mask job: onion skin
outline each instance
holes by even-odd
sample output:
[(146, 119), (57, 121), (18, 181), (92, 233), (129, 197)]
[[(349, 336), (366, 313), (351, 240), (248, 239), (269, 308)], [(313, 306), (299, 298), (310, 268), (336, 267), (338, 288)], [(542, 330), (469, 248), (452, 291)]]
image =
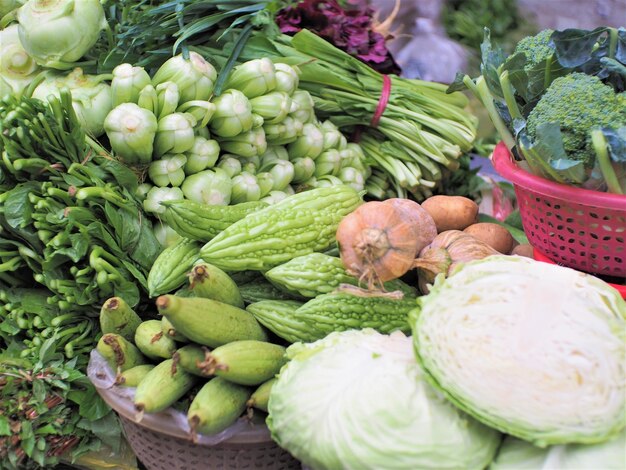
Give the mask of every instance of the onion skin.
[(448, 230), (437, 235), (431, 243), (420, 251), (418, 258), (414, 260), (412, 267), (417, 269), (419, 290), (423, 293), (429, 293), (429, 284), (433, 283), (437, 275), (443, 274), (447, 277), (459, 264), (484, 258), (493, 255), (500, 254), (498, 251), (467, 233), (457, 230)]
[(340, 255), (347, 272), (366, 284), (371, 289), (377, 286), (382, 287), (382, 283), (400, 277), (411, 268), (417, 253), (436, 237), (436, 228), (433, 219), (418, 203), (408, 200), (394, 198), (383, 201), (371, 201), (362, 205), (343, 219), (339, 225), (336, 236), (340, 249)]

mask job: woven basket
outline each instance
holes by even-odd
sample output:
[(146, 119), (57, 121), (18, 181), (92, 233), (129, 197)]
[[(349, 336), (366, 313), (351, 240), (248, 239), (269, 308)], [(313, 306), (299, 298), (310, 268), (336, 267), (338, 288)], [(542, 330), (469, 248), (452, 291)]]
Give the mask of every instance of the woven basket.
[(524, 171), (513, 161), (512, 156), (505, 144), (500, 142), (495, 148), (492, 159), (496, 171), (514, 185), (524, 230), (532, 246), (558, 264), (589, 273), (626, 279), (626, 196), (588, 190), (552, 182)]
[(251, 425), (223, 441), (212, 445), (193, 442), (188, 434), (184, 433), (176, 423), (157, 414), (151, 415), (146, 414), (139, 423), (135, 422), (135, 413), (131, 400), (120, 396), (114, 388), (97, 388), (96, 389), (105, 402), (118, 414), (127, 439), (135, 455), (148, 470), (270, 469), (281, 470), (302, 469), (301, 464), (272, 440), (268, 429), (261, 419), (253, 420)]

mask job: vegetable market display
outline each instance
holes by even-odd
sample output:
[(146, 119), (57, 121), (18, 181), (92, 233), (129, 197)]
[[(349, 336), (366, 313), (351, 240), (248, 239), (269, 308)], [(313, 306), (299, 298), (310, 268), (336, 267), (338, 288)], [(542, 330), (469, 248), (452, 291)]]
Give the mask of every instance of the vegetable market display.
[[(566, 466), (595, 458), (623, 467), (625, 302), (601, 280), (513, 255), (529, 251), (524, 234), (506, 224), (480, 220), (477, 203), (465, 197), (437, 195), (452, 181), (464, 181), (463, 154), (473, 147), (477, 123), (461, 93), (447, 93), (444, 85), (380, 74), (362, 61), (393, 68), (392, 60), (372, 30), (373, 51), (358, 50), (327, 29), (280, 34), (294, 11), (262, 2), (123, 0), (18, 0), (1, 4), (0, 152), (0, 468), (49, 468), (107, 447), (116, 456), (121, 436), (116, 416), (98, 395), (87, 375), (88, 361), (101, 360), (133, 407), (139, 424), (145, 416), (176, 410), (181, 428), (191, 441), (217, 443), (265, 420), (275, 442), (311, 468), (487, 468), (551, 458), (558, 444)], [(338, 31), (356, 24), (371, 26), (371, 13), (320, 1), (326, 22), (335, 19)], [(596, 48), (612, 84), (619, 83), (622, 30)], [(610, 146), (620, 142), (607, 130), (602, 131)]]

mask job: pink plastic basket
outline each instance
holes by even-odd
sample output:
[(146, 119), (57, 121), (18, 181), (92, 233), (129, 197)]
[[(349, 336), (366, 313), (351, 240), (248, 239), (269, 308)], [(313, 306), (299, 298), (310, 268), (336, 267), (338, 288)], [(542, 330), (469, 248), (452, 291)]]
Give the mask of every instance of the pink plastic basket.
[(557, 263), (585, 272), (601, 275), (626, 278), (626, 196), (588, 190), (555, 183), (529, 173), (518, 166), (504, 143), (499, 143), (493, 153), (492, 162), (497, 172), (513, 184), (517, 198), (524, 229), (531, 245)]

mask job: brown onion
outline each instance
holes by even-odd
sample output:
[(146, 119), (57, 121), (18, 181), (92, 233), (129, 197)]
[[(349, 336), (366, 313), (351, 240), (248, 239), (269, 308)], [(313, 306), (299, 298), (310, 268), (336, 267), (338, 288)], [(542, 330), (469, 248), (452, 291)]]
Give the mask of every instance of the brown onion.
[(468, 234), (458, 230), (448, 230), (437, 235), (431, 243), (420, 251), (418, 258), (414, 260), (413, 267), (417, 269), (419, 287), (422, 293), (428, 293), (429, 285), (433, 283), (437, 275), (442, 274), (446, 276), (461, 263), (484, 258), (491, 255), (499, 254), (499, 252), (483, 242)]
[(436, 237), (436, 228), (432, 217), (416, 202), (404, 199), (394, 198), (380, 202), (376, 201), (367, 202), (341, 220), (336, 235), (340, 250), (340, 255), (347, 272), (367, 284), (368, 288), (382, 287), (382, 283), (400, 277), (410, 269), (418, 252)]

